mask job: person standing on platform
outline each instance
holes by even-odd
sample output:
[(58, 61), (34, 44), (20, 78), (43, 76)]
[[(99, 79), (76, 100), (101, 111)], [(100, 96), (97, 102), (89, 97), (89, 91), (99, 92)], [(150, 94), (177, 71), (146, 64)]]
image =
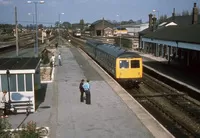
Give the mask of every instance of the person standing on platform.
[(58, 58), (59, 62), (59, 66), (62, 66), (61, 59), (61, 54), (59, 52)]
[(0, 117), (2, 118), (7, 118), (8, 117), (7, 114), (7, 108), (8, 104), (6, 98), (7, 91), (3, 91), (3, 94), (1, 102), (2, 107), (0, 108), (3, 108), (3, 116)]
[(79, 87), (81, 95), (80, 96), (80, 102), (84, 102), (84, 96), (83, 98), (84, 94), (84, 90), (83, 86), (84, 82), (84, 79), (82, 79), (80, 84)]
[(55, 58), (54, 53), (51, 58), (52, 65), (54, 68), (55, 64)]
[(91, 100), (90, 87), (89, 80), (86, 80), (88, 81), (84, 83), (83, 86), (84, 91), (86, 95), (86, 104), (91, 104)]

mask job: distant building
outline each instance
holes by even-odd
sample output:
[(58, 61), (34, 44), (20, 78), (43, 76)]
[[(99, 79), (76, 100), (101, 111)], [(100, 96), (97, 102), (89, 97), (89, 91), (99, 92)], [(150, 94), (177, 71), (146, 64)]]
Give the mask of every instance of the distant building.
[(109, 27), (105, 27), (107, 28), (104, 28), (104, 35), (107, 36), (113, 36), (113, 29)]
[(137, 24), (133, 23), (135, 24), (131, 24), (121, 25), (122, 28), (126, 28), (128, 34), (133, 36), (137, 36), (138, 34), (138, 32), (142, 31), (147, 28), (148, 28), (149, 24), (150, 23), (145, 23)]
[(126, 28), (118, 27), (116, 28), (114, 28), (114, 32), (113, 35), (116, 36), (124, 35), (128, 34), (128, 30)]
[(139, 33), (140, 35), (140, 44), (139, 49), (147, 53), (153, 54), (155, 56), (166, 58), (168, 59), (168, 62), (177, 60), (181, 63), (183, 63), (188, 66), (192, 66), (199, 69), (200, 65), (200, 38), (199, 40), (200, 32), (200, 21), (198, 13), (198, 9), (196, 5), (196, 3), (194, 3), (193, 11), (193, 15), (183, 16), (175, 16), (175, 11), (173, 12), (172, 17), (169, 18), (164, 22), (158, 25), (158, 28), (156, 25), (156, 19), (154, 16), (152, 19), (152, 14), (149, 15), (149, 28), (146, 29)]
[(112, 23), (106, 20), (104, 20), (104, 17), (102, 20), (98, 20), (91, 24), (90, 28), (91, 30), (92, 35), (95, 36), (105, 36), (105, 34), (106, 32), (104, 31), (108, 30), (108, 27), (112, 29), (114, 26)]

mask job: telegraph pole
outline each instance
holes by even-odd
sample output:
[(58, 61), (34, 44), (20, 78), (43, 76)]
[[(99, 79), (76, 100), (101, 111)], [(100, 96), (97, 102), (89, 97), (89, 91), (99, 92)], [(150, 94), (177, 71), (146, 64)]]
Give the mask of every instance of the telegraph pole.
[(15, 30), (16, 44), (16, 56), (18, 56), (19, 50), (19, 46), (18, 43), (19, 45), (18, 40), (18, 27), (17, 14), (17, 7), (15, 7)]

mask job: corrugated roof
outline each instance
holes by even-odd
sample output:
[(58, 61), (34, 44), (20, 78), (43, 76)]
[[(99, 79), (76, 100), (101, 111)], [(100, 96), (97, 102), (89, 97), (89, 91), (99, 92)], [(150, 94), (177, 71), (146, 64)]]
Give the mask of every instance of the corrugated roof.
[[(100, 23), (103, 22), (103, 20), (98, 20), (94, 22), (90, 25), (95, 25)], [(113, 25), (110, 21), (106, 20), (104, 20), (104, 22), (106, 22), (112, 25)]]
[(24, 58), (0, 58), (0, 70), (8, 70), (6, 69), (13, 70), (22, 70), (27, 69), (25, 70), (32, 69), (36, 69), (37, 66), (40, 61), (40, 58), (26, 58), (22, 57)]
[[(168, 22), (173, 22), (179, 25), (179, 26), (182, 25), (180, 26), (191, 25), (192, 23), (192, 15), (187, 15), (185, 16), (177, 16), (168, 18), (166, 21), (166, 22), (170, 23)], [(198, 23), (200, 23), (200, 14), (198, 17)]]
[(196, 25), (179, 26), (170, 26), (160, 29), (159, 29), (154, 32), (152, 32), (143, 36), (145, 38), (157, 39), (162, 40), (174, 41), (183, 42), (193, 43), (200, 44), (200, 38), (199, 40), (200, 32), (200, 24), (198, 24)]

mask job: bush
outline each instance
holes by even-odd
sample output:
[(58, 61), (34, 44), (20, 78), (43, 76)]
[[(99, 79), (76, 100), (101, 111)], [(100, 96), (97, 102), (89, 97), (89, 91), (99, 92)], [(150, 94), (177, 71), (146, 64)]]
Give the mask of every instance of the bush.
[(5, 132), (4, 130), (6, 129), (10, 129), (11, 127), (11, 126), (7, 119), (1, 118), (0, 119), (0, 137), (3, 138), (9, 138), (10, 136), (9, 137), (9, 132)]
[[(21, 127), (20, 130), (16, 130), (12, 132), (8, 130), (12, 127), (11, 126), (7, 120), (8, 119), (1, 119), (0, 122), (1, 120), (0, 125), (0, 138), (39, 138), (40, 136), (40, 135), (36, 128), (36, 123), (32, 121), (28, 122), (27, 125), (22, 125), (22, 129)], [(5, 129), (9, 131), (6, 132), (4, 131)]]
[(36, 129), (36, 123), (35, 123), (32, 121), (31, 121), (26, 124), (28, 125), (23, 125), (22, 127), (22, 131), (19, 131), (18, 134), (19, 138), (39, 138), (39, 134)]

